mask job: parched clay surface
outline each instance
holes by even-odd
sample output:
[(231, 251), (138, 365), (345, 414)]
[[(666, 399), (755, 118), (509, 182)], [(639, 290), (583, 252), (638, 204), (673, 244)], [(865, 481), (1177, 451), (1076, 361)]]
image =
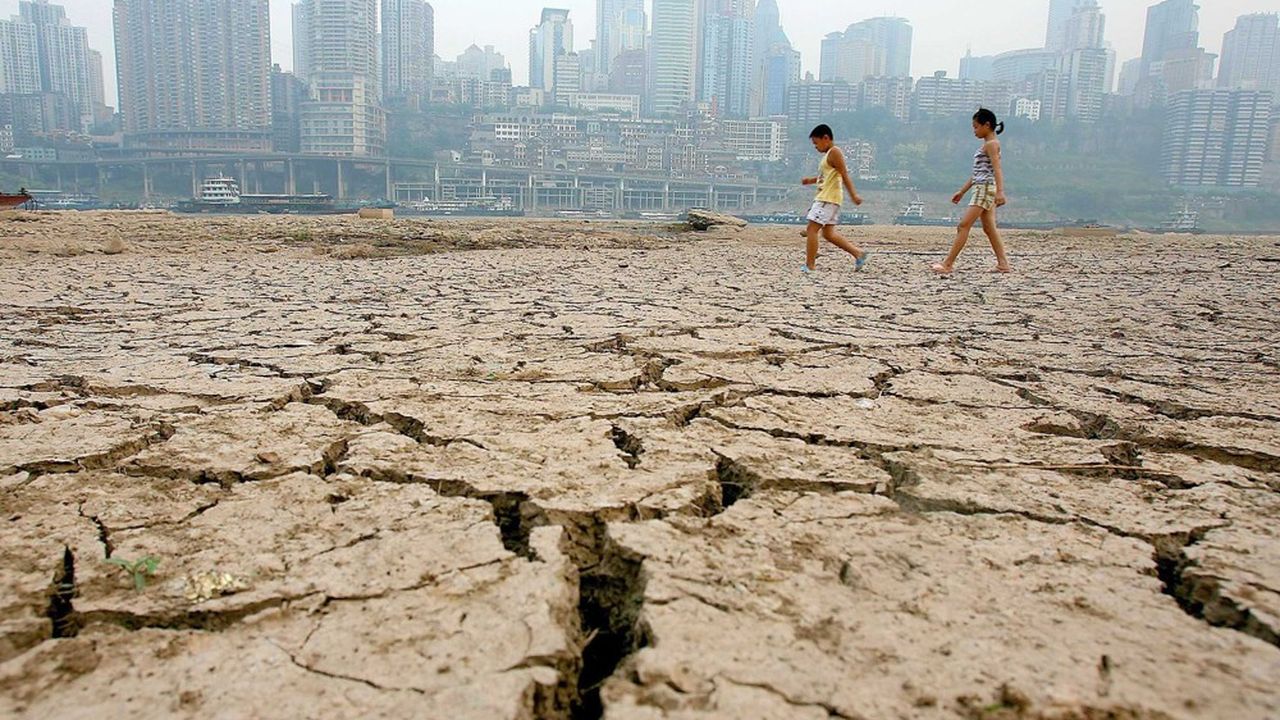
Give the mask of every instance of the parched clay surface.
[(378, 221), (89, 214), (5, 216), (0, 233), (0, 716), (20, 718), (732, 718), (1266, 720), (1280, 716), (1280, 377), (1275, 306), (1280, 240), (1132, 236), (1106, 242), (1013, 232), (1015, 276), (986, 275), (986, 251), (975, 243), (956, 278), (932, 278), (926, 266), (949, 242), (946, 230), (850, 228), (876, 255), (866, 274), (826, 250), (817, 276), (799, 275), (801, 247), (790, 228), (687, 229), (629, 223)]

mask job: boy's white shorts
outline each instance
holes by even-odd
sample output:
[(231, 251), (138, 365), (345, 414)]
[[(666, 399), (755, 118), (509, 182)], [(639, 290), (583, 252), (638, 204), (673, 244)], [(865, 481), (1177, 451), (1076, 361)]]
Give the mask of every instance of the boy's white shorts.
[(807, 220), (825, 226), (838, 225), (840, 220), (841, 210), (841, 206), (837, 204), (827, 202), (817, 201), (813, 204), (807, 216)]

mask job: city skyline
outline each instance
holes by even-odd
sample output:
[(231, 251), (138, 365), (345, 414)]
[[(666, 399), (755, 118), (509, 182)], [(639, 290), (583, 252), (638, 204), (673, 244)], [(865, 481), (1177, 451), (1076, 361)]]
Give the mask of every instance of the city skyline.
[[(993, 17), (976, 14), (940, 0), (903, 0), (890, 6), (843, 10), (828, 16), (819, 0), (787, 0), (779, 3), (782, 24), (802, 58), (803, 71), (818, 74), (822, 40), (825, 35), (862, 20), (891, 13), (912, 22), (916, 38), (912, 58), (912, 76), (923, 77), (941, 69), (956, 77), (959, 63), (969, 47), (976, 56), (1043, 45), (1050, 0), (1001, 7)], [(451, 60), (473, 43), (479, 46), (492, 45), (509, 59), (517, 85), (527, 80), (527, 48), (529, 28), (536, 24), (543, 7), (567, 8), (576, 26), (588, 29), (582, 34), (594, 36), (596, 0), (567, 0), (559, 3), (542, 0), (504, 0), (504, 22), (494, 26), (491, 11), (482, 4), (461, 0), (434, 0), (436, 23), (436, 54)], [(62, 0), (71, 24), (89, 27), (89, 46), (104, 53), (107, 103), (118, 107), (110, 0)], [(1107, 16), (1107, 36), (1121, 63), (1140, 55), (1148, 0), (1104, 0), (1100, 3)], [(1219, 0), (1201, 3), (1201, 44), (1213, 55), (1221, 52), (1224, 34), (1235, 26), (1237, 16), (1259, 12), (1277, 12), (1273, 0)], [(272, 23), (272, 60), (288, 70), (293, 66), (291, 0), (270, 0)], [(18, 0), (0, 0), (0, 18), (18, 13)], [(587, 48), (592, 37), (583, 37), (578, 44)], [(984, 27), (996, 28), (984, 36)]]

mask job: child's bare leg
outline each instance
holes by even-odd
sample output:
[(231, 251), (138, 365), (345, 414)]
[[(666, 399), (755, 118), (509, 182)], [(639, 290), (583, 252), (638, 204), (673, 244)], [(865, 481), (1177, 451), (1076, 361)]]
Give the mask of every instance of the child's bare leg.
[(806, 233), (807, 241), (807, 254), (806, 265), (811, 270), (816, 270), (816, 265), (819, 246), (819, 235), (822, 230), (823, 226), (811, 220), (808, 225)]
[(996, 272), (1007, 273), (1012, 272), (1012, 267), (1007, 257), (1005, 248), (998, 230), (996, 214), (994, 210), (988, 210), (981, 215), (985, 234), (989, 239), (997, 259)]
[(958, 228), (958, 234), (950, 253), (944, 262), (933, 266), (934, 271), (941, 274), (949, 274), (953, 272), (955, 263), (968, 242), (969, 236), (973, 226), (981, 216), (983, 211), (977, 207), (970, 207), (963, 216)]
[(856, 259), (860, 259), (865, 256), (865, 252), (841, 236), (838, 232), (835, 226), (826, 226), (823, 230), (823, 237), (829, 242), (851, 255)]

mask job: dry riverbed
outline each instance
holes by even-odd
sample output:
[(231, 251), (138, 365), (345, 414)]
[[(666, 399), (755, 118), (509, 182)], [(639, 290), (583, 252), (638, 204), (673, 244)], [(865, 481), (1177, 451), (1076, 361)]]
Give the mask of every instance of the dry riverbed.
[(980, 236), (953, 279), (927, 273), (949, 241), (947, 230), (851, 228), (876, 254), (866, 274), (829, 251), (815, 277), (800, 276), (803, 252), (796, 228), (699, 232), (635, 223), (359, 221), (351, 218), (181, 218), (164, 214), (9, 214), (0, 220), (0, 709), (2, 717), (553, 718), (1252, 719), (1280, 718), (1280, 353), (1276, 352), (1280, 239), (1140, 236), (1092, 240), (1013, 232), (1015, 276), (994, 276)]

